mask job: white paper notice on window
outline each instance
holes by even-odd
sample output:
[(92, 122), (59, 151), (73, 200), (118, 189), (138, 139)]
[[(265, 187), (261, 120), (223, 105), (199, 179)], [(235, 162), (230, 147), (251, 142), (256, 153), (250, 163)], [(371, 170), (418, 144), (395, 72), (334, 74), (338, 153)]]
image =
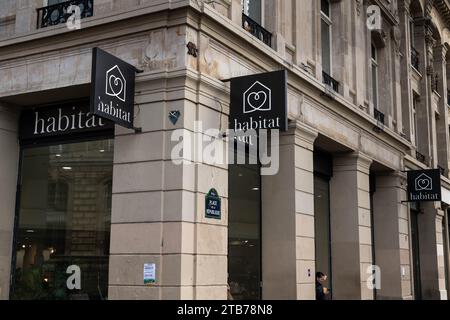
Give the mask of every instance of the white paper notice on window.
[(144, 264), (144, 269), (143, 273), (144, 279), (144, 284), (152, 284), (156, 282), (156, 265), (153, 263), (149, 263), (151, 264)]

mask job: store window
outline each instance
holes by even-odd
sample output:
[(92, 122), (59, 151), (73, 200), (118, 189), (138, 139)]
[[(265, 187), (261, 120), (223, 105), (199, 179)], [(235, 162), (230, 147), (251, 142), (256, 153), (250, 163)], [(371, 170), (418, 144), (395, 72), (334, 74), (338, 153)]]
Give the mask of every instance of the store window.
[(420, 208), (419, 203), (415, 202), (410, 203), (411, 235), (412, 255), (413, 279), (413, 283), (415, 300), (422, 300), (421, 275), (421, 267), (420, 254), (419, 231), (419, 220)]
[(20, 191), (13, 261), (13, 278), (10, 298), (22, 300), (32, 299), (53, 300), (95, 300), (107, 298), (109, 248), (113, 159), (114, 143), (109, 139), (96, 140), (71, 143), (24, 147), (21, 153)]
[(230, 292), (234, 300), (257, 300), (261, 298), (261, 189), (260, 166), (256, 164), (235, 164), (229, 166), (229, 207), (228, 230), (228, 283), (230, 287)]
[(314, 154), (314, 205), (315, 239), (315, 250), (316, 272), (321, 272), (327, 275), (327, 280), (323, 285), (331, 291), (327, 298), (331, 299), (333, 293), (332, 288), (332, 270), (331, 247), (331, 235), (330, 212), (330, 179), (332, 175), (332, 159), (331, 155), (325, 152), (316, 151)]

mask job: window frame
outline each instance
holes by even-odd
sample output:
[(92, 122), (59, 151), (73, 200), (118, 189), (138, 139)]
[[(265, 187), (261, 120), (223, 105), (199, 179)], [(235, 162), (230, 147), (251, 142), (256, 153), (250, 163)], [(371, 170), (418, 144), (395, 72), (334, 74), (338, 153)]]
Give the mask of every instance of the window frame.
[(263, 27), (265, 26), (265, 0), (260, 0), (261, 4), (261, 11), (260, 13), (261, 17), (261, 21), (256, 21), (253, 17), (249, 15), (249, 4), (251, 0), (241, 0), (241, 4), (242, 12), (253, 20), (254, 20), (258, 23)]
[(413, 131), (414, 143), (416, 147), (417, 150), (419, 146), (418, 143), (418, 128), (417, 109), (417, 101), (419, 96), (413, 91), (412, 94), (412, 103)]
[[(323, 22), (328, 25), (329, 43), (328, 52), (327, 52), (329, 60), (329, 72), (326, 72), (331, 76), (333, 76), (333, 64), (332, 45), (333, 41), (332, 40), (332, 28), (333, 24), (331, 18), (331, 4), (329, 0), (324, 0), (328, 2), (329, 8), (329, 12), (330, 16), (329, 16), (323, 11), (322, 10), (322, 6), (320, 9), (320, 13), (321, 17), (320, 21), (321, 43), (322, 45), (323, 33), (322, 22)], [(321, 49), (322, 63), (322, 68), (324, 71), (323, 67), (324, 55), (324, 50), (323, 45)]]
[(379, 110), (379, 77), (378, 72), (379, 74), (378, 52), (378, 48), (372, 43), (371, 44), (371, 51), (370, 55), (372, 79), (372, 101), (374, 108), (375, 109)]

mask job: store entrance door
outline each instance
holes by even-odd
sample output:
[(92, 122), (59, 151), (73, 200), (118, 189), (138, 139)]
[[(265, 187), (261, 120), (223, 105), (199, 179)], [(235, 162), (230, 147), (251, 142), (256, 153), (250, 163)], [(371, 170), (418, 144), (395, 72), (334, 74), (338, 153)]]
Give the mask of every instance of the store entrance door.
[(234, 300), (259, 300), (261, 296), (261, 204), (261, 188), (260, 165), (240, 165), (236, 164), (229, 166), (229, 207), (228, 230), (228, 283), (230, 287), (230, 294)]
[(10, 298), (22, 300), (34, 299), (51, 300), (95, 300), (107, 298), (112, 183), (114, 141), (109, 139), (63, 144), (45, 145), (21, 148), (21, 164), (13, 259), (13, 273)]

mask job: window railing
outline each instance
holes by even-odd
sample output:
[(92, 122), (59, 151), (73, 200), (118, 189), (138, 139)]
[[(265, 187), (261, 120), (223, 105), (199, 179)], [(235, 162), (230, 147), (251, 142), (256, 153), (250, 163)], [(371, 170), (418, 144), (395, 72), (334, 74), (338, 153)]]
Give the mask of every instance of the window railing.
[(377, 121), (377, 123), (383, 125), (384, 127), (385, 123), (385, 114), (378, 110), (379, 109), (374, 109), (374, 117)]
[(411, 63), (413, 67), (417, 70), (419, 70), (419, 61), (420, 55), (418, 51), (413, 47), (411, 47)]
[(68, 12), (68, 8), (71, 6), (78, 6), (80, 10), (80, 18), (84, 18), (93, 16), (94, 0), (71, 0), (68, 1), (45, 7), (37, 9), (37, 29), (60, 24), (67, 22), (69, 17), (71, 17), (75, 12)]
[(272, 33), (271, 33), (265, 29), (255, 21), (245, 14), (243, 12), (242, 17), (242, 27), (247, 31), (270, 47), (271, 47), (272, 41)]
[(423, 163), (427, 162), (426, 161), (426, 159), (425, 155), (424, 155), (418, 151), (416, 151), (416, 159)]
[(323, 83), (331, 87), (333, 91), (338, 92), (339, 92), (339, 82), (333, 78), (328, 74), (324, 71), (322, 72), (323, 78)]

